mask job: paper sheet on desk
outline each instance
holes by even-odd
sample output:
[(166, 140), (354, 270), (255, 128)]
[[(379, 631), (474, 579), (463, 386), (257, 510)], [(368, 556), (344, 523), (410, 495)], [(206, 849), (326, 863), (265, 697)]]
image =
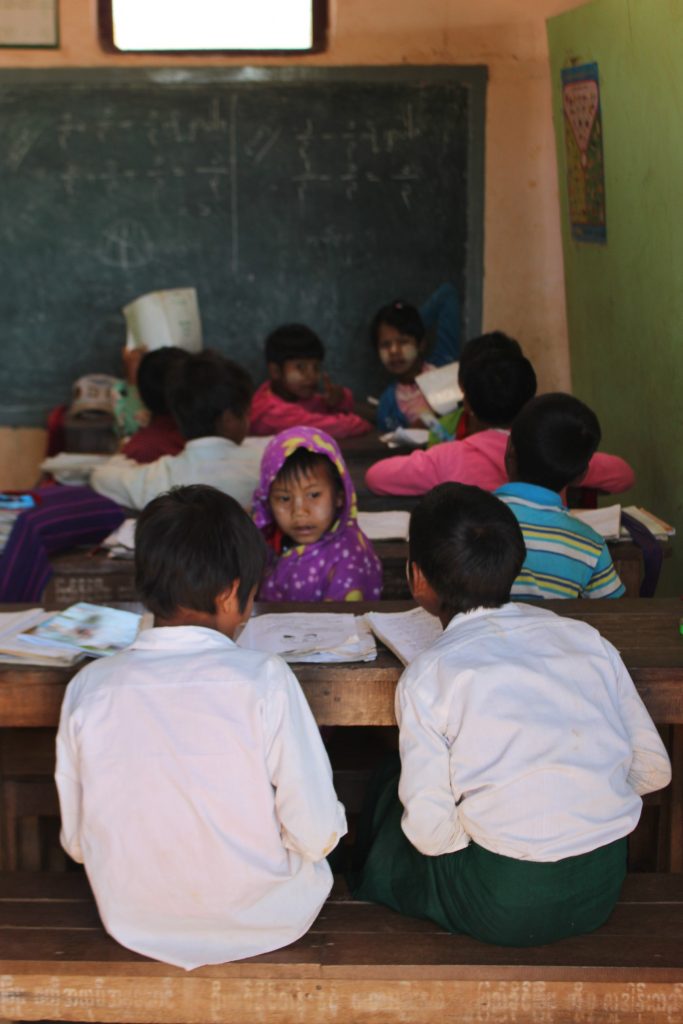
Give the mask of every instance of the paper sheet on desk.
[(371, 541), (390, 540), (407, 540), (409, 534), (410, 512), (394, 510), (383, 512), (358, 512), (358, 524), (363, 532)]
[(256, 616), (251, 618), (237, 640), (238, 645), (245, 648), (276, 654), (291, 662), (342, 662), (375, 660), (377, 653), (375, 642), (369, 627), (362, 618), (351, 614), (319, 613), (275, 613)]

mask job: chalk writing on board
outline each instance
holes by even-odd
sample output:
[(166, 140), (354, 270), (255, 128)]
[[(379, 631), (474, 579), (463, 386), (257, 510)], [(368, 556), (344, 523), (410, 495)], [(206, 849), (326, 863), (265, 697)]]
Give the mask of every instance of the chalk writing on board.
[(135, 221), (129, 220), (122, 220), (109, 225), (105, 230), (98, 251), (99, 258), (104, 264), (127, 270), (143, 266), (153, 258), (154, 251), (152, 241), (144, 227)]

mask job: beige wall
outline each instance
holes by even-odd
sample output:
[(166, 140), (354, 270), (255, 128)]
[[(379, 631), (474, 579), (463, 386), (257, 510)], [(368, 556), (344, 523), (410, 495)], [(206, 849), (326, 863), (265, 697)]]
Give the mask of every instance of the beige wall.
[[(518, 337), (536, 366), (542, 390), (562, 389), (570, 386), (554, 143), (553, 138), (545, 18), (584, 3), (580, 0), (363, 0), (330, 0), (331, 23), (327, 53), (293, 60), (267, 59), (260, 63), (300, 63), (326, 65), (383, 64), (486, 64), (489, 68), (486, 141), (484, 329), (500, 328)], [(97, 41), (96, 0), (61, 0), (61, 49), (54, 51), (0, 50), (0, 67), (87, 66), (242, 63), (222, 58), (157, 58), (103, 54)], [(36, 431), (0, 429), (0, 487), (25, 486), (36, 466)]]

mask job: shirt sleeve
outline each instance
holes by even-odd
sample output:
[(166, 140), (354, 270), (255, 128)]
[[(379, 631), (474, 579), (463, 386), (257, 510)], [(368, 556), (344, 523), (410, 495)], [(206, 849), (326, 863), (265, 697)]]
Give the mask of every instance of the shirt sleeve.
[(80, 781), (77, 750), (73, 733), (73, 719), (68, 706), (68, 698), (65, 698), (62, 708), (56, 742), (56, 766), (55, 779), (59, 798), (61, 822), (60, 840), (63, 848), (71, 858), (79, 863), (83, 863), (83, 856), (80, 843), (82, 812), (82, 789)]
[(626, 461), (618, 456), (597, 452), (591, 458), (587, 472), (580, 482), (580, 486), (599, 490), (610, 493), (618, 493), (628, 490), (634, 485), (635, 479), (634, 471)]
[(461, 824), (450, 780), (450, 759), (445, 730), (436, 719), (434, 706), (426, 702), (410, 678), (408, 669), (398, 684), (396, 699), (396, 715), (399, 725), (399, 742), (401, 761), (401, 773), (399, 785), (399, 797), (404, 808), (401, 828), (409, 840), (422, 854), (436, 856), (462, 849), (468, 845), (469, 837)]
[(601, 552), (590, 579), (582, 594), (583, 597), (594, 598), (619, 598), (625, 594), (625, 587), (616, 572), (607, 544), (603, 541)]
[(373, 493), (400, 495), (420, 495), (426, 493), (440, 483), (451, 480), (464, 483), (477, 483), (476, 472), (468, 472), (466, 455), (461, 448), (461, 442), (447, 442), (424, 451), (420, 450), (405, 456), (396, 456), (378, 461), (367, 470), (365, 480), (367, 486)]
[(123, 506), (134, 509), (142, 509), (154, 497), (168, 488), (163, 466), (163, 458), (145, 465), (141, 465), (121, 455), (115, 455), (101, 466), (96, 467), (91, 474), (90, 483), (94, 490)]
[(458, 360), (460, 352), (460, 305), (457, 291), (453, 283), (447, 282), (438, 287), (420, 308), (420, 315), (426, 328), (436, 327), (436, 338), (434, 347), (429, 357), (429, 362), (437, 367)]
[(267, 765), (275, 792), (275, 803), (285, 847), (312, 861), (319, 861), (331, 852), (347, 831), (344, 809), (337, 799), (332, 780), (331, 767), (316, 724), (300, 685), (285, 663), (273, 658), (270, 664), (279, 677), (266, 707)]
[(366, 420), (352, 412), (327, 412), (307, 410), (295, 402), (280, 401), (270, 402), (267, 409), (261, 410), (258, 421), (259, 433), (276, 433), (289, 428), (303, 426), (321, 429), (338, 439), (365, 434), (373, 429), (372, 425)]
[(616, 675), (621, 718), (628, 733), (633, 751), (631, 764), (627, 779), (632, 788), (640, 795), (659, 790), (667, 786), (671, 780), (671, 766), (667, 752), (656, 728), (636, 688), (618, 653), (612, 646), (608, 644), (608, 650)]

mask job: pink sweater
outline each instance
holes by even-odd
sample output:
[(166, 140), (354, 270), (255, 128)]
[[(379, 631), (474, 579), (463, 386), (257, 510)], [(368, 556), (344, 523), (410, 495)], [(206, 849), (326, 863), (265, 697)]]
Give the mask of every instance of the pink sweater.
[(322, 429), (337, 439), (362, 435), (374, 429), (370, 423), (353, 412), (353, 397), (349, 388), (343, 388), (344, 396), (341, 404), (336, 410), (330, 410), (323, 395), (316, 395), (307, 401), (297, 402), (289, 402), (274, 394), (271, 389), (270, 382), (266, 381), (256, 391), (253, 398), (250, 414), (249, 434), (264, 436), (278, 433), (283, 430), (299, 426), (305, 426)]
[[(417, 451), (407, 456), (398, 456), (379, 461), (368, 469), (365, 480), (369, 489), (377, 494), (411, 495), (424, 494), (440, 483), (451, 481), (474, 485), (492, 491), (508, 482), (504, 459), (510, 431), (497, 429), (489, 429), (474, 434), (462, 440), (442, 443), (424, 451)], [(634, 473), (628, 463), (620, 457), (597, 452), (590, 461), (588, 472), (581, 482), (581, 486), (608, 492), (621, 492), (629, 489), (634, 484)]]

